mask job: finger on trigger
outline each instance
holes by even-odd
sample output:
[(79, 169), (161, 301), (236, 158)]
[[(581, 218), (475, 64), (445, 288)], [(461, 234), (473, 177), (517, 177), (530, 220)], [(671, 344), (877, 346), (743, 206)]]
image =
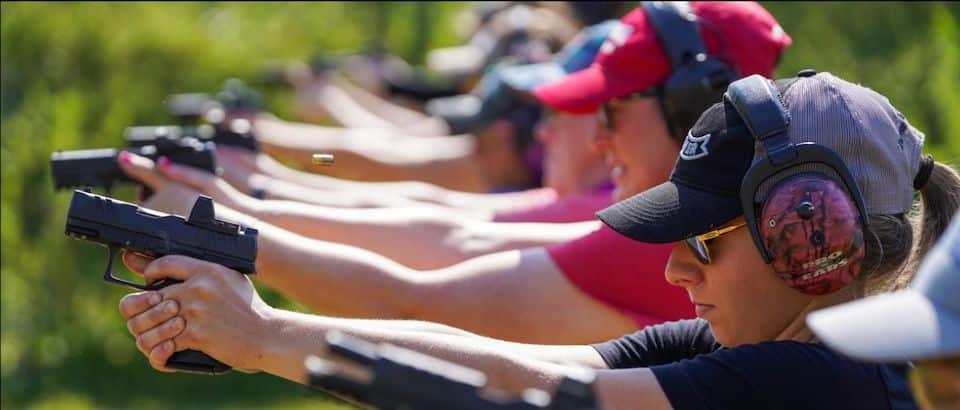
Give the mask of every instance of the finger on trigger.
[(133, 272), (141, 275), (153, 258), (148, 257), (143, 255), (128, 251), (124, 251), (122, 257), (123, 262), (126, 267)]

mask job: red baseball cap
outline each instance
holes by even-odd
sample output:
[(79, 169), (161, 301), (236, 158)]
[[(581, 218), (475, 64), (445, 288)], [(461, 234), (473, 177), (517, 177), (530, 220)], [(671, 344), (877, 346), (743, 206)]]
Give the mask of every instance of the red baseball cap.
[[(611, 99), (664, 84), (672, 72), (672, 67), (643, 8), (639, 6), (621, 19), (622, 25), (611, 32), (592, 65), (561, 80), (534, 89), (534, 95), (543, 103), (558, 111), (574, 113), (587, 113), (596, 111), (600, 104)], [(770, 78), (781, 53), (792, 41), (769, 12), (756, 2), (693, 2), (690, 7), (700, 22), (700, 31), (709, 54), (737, 68), (742, 77), (757, 74)]]

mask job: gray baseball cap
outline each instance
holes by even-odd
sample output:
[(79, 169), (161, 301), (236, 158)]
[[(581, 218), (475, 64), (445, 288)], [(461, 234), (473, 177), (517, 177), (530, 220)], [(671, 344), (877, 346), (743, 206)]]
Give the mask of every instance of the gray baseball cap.
[[(840, 156), (861, 191), (868, 214), (895, 214), (910, 211), (914, 198), (913, 181), (919, 169), (924, 135), (910, 125), (885, 97), (867, 88), (841, 79), (831, 74), (804, 70), (795, 78), (779, 80), (776, 84), (791, 119), (786, 133), (791, 143), (813, 142), (831, 149)], [(725, 100), (704, 112), (687, 136), (669, 181), (616, 204), (596, 214), (602, 221), (622, 234), (642, 242), (660, 243), (677, 241), (713, 230), (743, 213), (740, 195), (741, 182), (750, 165), (766, 160), (761, 148), (730, 102)], [(799, 165), (798, 171), (832, 172), (822, 164)], [(772, 187), (772, 181), (759, 185), (758, 195), (762, 197)]]
[(846, 355), (863, 360), (883, 362), (897, 362), (960, 354), (960, 299), (957, 295), (960, 290), (960, 213), (953, 216), (951, 225), (932, 251), (927, 255), (910, 287), (906, 290), (884, 295), (880, 295), (814, 312), (807, 316), (807, 324), (826, 345)]

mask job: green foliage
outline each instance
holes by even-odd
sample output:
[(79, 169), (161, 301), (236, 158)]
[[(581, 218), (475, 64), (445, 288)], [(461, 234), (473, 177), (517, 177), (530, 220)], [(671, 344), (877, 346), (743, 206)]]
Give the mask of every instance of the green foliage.
[[(172, 92), (215, 92), (226, 77), (252, 80), (264, 61), (302, 59), (320, 51), (359, 50), (383, 37), (385, 48), (414, 62), (422, 61), (425, 49), (458, 44), (450, 19), (463, 3), (432, 3), (426, 9), (426, 27), (417, 26), (418, 9), (414, 3), (60, 3), (0, 3), (0, 84), (0, 168), (3, 174), (0, 207), (2, 333), (0, 337), (0, 406), (7, 408), (277, 408), (338, 407), (319, 396), (305, 397), (302, 387), (267, 375), (232, 374), (221, 377), (161, 374), (151, 370), (134, 346), (116, 309), (117, 300), (128, 290), (104, 284), (99, 278), (106, 252), (90, 244), (70, 240), (62, 234), (69, 193), (53, 193), (47, 158), (53, 150), (120, 146), (120, 135), (126, 125), (170, 123), (162, 102)], [(952, 3), (765, 3), (794, 40), (777, 73), (787, 77), (802, 68), (815, 67), (867, 85), (885, 95), (928, 137), (927, 150), (941, 160), (960, 160), (960, 27), (960, 7)], [(267, 105), (281, 117), (291, 118), (289, 92), (266, 89)], [(291, 307), (280, 296), (267, 292), (268, 303)], [(119, 198), (133, 198), (129, 187), (112, 193)]]
[(960, 5), (952, 2), (866, 3), (823, 2), (768, 2), (763, 4), (777, 19), (793, 40), (793, 45), (788, 48), (776, 73), (778, 77), (791, 76), (802, 68), (814, 68), (820, 71), (829, 71), (847, 80), (865, 85), (886, 96), (914, 126), (926, 134), (925, 152), (933, 153), (936, 159), (957, 165), (960, 161), (960, 118), (956, 114), (960, 108), (960, 29)]

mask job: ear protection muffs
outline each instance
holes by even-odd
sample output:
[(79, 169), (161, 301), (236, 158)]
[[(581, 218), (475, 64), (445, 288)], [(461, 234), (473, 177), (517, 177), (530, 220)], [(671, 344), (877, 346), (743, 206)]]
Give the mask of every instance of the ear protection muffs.
[(682, 139), (703, 112), (713, 104), (721, 100), (724, 92), (729, 84), (741, 77), (736, 69), (709, 55), (702, 40), (697, 17), (691, 10), (688, 2), (647, 2), (641, 4), (654, 29), (672, 67), (672, 73), (661, 90), (660, 101), (668, 127), (672, 134)]
[[(724, 98), (732, 104), (759, 145), (758, 151), (764, 154), (745, 174), (740, 191), (745, 220), (755, 244), (765, 261), (792, 287), (804, 293), (818, 295), (830, 293), (849, 285), (861, 271), (865, 254), (864, 231), (868, 224), (864, 200), (858, 186), (841, 158), (830, 148), (812, 142), (792, 143), (787, 132), (791, 119), (782, 102), (781, 95), (774, 83), (758, 75), (753, 75), (730, 84)], [(796, 80), (784, 85), (788, 89)]]

